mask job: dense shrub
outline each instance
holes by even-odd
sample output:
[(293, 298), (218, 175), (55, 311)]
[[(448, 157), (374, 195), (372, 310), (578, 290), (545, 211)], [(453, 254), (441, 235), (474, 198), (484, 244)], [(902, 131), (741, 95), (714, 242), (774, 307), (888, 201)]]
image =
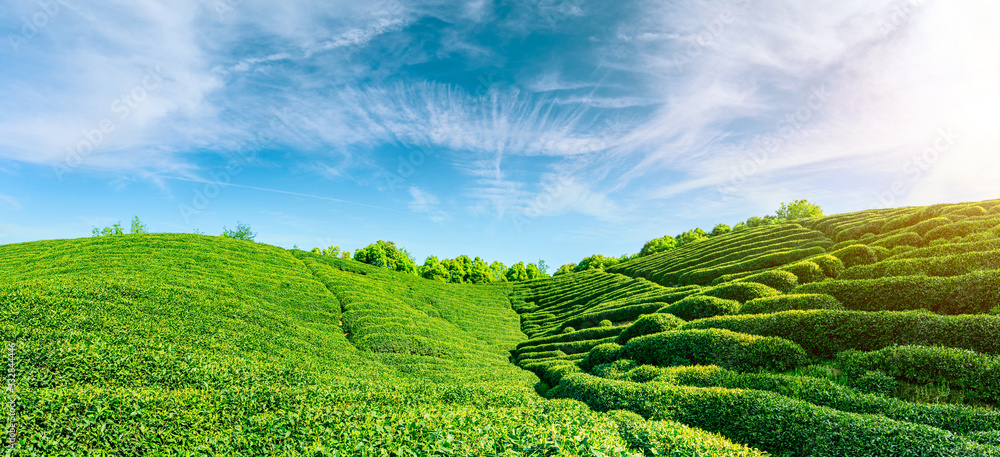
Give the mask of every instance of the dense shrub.
[(553, 351), (531, 352), (520, 354), (517, 358), (517, 362), (520, 363), (530, 359), (537, 359), (556, 358), (565, 357), (567, 354), (560, 350)]
[(905, 232), (873, 242), (869, 245), (874, 246), (883, 247), (891, 250), (900, 246), (910, 246), (917, 247), (923, 245), (923, 238), (918, 234), (911, 232)]
[(606, 319), (601, 321), (600, 321), (597, 326), (598, 327), (612, 327), (614, 323), (610, 320)]
[(877, 255), (873, 249), (865, 245), (852, 245), (836, 251), (831, 254), (841, 260), (846, 268), (850, 268), (857, 265), (866, 265), (875, 263), (879, 260)]
[(523, 348), (544, 344), (566, 342), (603, 339), (606, 338), (616, 336), (622, 331), (622, 327), (612, 327), (610, 328), (598, 327), (589, 329), (581, 330), (575, 332), (562, 334), (546, 337), (532, 339), (519, 343), (516, 348), (519, 350)]
[(515, 352), (518, 357), (524, 354), (535, 352), (561, 351), (569, 355), (578, 354), (587, 352), (596, 345), (616, 341), (616, 336), (595, 340), (589, 340), (549, 343), (526, 347)]
[(766, 457), (768, 453), (734, 443), (720, 435), (689, 427), (674, 421), (645, 420), (642, 416), (628, 411), (617, 410), (609, 412), (608, 416), (618, 424), (618, 430), (623, 439), (635, 450), (640, 451), (642, 455), (701, 456), (758, 457)]
[(778, 336), (798, 343), (812, 355), (822, 358), (831, 358), (839, 352), (851, 349), (871, 351), (902, 344), (937, 345), (968, 349), (989, 354), (1000, 354), (1000, 316), (976, 315), (946, 316), (926, 313), (906, 312), (868, 312), (825, 310), (791, 311), (772, 314), (723, 316), (686, 323), (678, 328), (681, 330), (720, 328), (743, 333), (767, 336)]
[(799, 284), (804, 284), (821, 281), (827, 278), (827, 277), (819, 265), (811, 261), (802, 261), (787, 266), (781, 267), (781, 270), (793, 273), (797, 278)]
[(991, 270), (1000, 269), (1000, 251), (990, 251), (988, 252), (971, 252), (944, 257), (936, 257), (909, 259), (896, 259), (892, 258), (872, 265), (856, 266), (846, 271), (840, 278), (845, 280), (866, 279), (874, 279), (892, 276), (909, 276), (916, 275), (939, 276), (959, 276), (982, 270)]
[(951, 224), (952, 220), (946, 217), (937, 217), (918, 223), (912, 227), (912, 231), (924, 238), (927, 232), (939, 227)]
[(878, 370), (896, 378), (919, 384), (940, 384), (966, 389), (966, 398), (1000, 403), (1000, 358), (982, 354), (970, 350), (942, 347), (916, 346), (894, 346), (870, 352), (846, 351), (837, 355), (837, 363), (840, 368), (853, 376), (869, 371)]
[(988, 212), (983, 207), (976, 205), (961, 205), (947, 208), (940, 214), (947, 215), (964, 216), (971, 217), (988, 215)]
[(929, 242), (940, 239), (952, 239), (956, 237), (962, 237), (981, 232), (987, 232), (1000, 224), (1000, 218), (991, 218), (989, 219), (979, 219), (957, 222), (947, 225), (935, 228), (927, 232), (924, 237), (925, 241)]
[(610, 363), (619, 359), (622, 346), (616, 343), (604, 343), (593, 348), (588, 352), (586, 357), (581, 361), (579, 365), (582, 370), (589, 371), (595, 366)]
[(782, 371), (803, 365), (807, 359), (805, 351), (797, 344), (781, 338), (755, 336), (717, 329), (702, 330), (673, 331), (633, 338), (621, 348), (620, 357), (634, 360), (638, 363), (662, 366), (678, 366), (700, 364), (717, 365), (738, 371), (751, 371), (765, 369)]
[(719, 286), (703, 291), (700, 295), (720, 298), (730, 300), (735, 300), (742, 303), (755, 299), (779, 295), (782, 293), (766, 285), (755, 283), (736, 282)]
[(951, 277), (904, 276), (864, 280), (833, 280), (799, 286), (792, 293), (815, 293), (833, 295), (848, 309), (868, 311), (897, 311), (923, 308), (943, 314), (985, 313), (1000, 301), (1000, 270), (992, 270)]
[(699, 269), (686, 273), (680, 277), (680, 283), (688, 285), (693, 284), (710, 284), (716, 277), (734, 273), (759, 270), (776, 267), (814, 256), (823, 254), (827, 251), (822, 247), (817, 246), (812, 248), (782, 251), (764, 255), (748, 260), (709, 268)]
[(834, 310), (844, 310), (843, 305), (835, 298), (829, 295), (817, 294), (794, 294), (792, 295), (785, 295), (756, 299), (748, 302), (741, 307), (739, 314), (764, 314), (795, 310), (829, 309)]
[(832, 255), (827, 254), (811, 258), (809, 260), (819, 265), (825, 275), (830, 278), (837, 278), (845, 269), (844, 263), (838, 258)]
[(714, 366), (695, 366), (645, 369), (649, 365), (629, 369), (627, 365), (620, 368), (628, 370), (623, 373), (615, 373), (617, 379), (644, 382), (656, 381), (689, 386), (760, 390), (778, 393), (784, 396), (847, 412), (883, 415), (892, 419), (923, 424), (959, 433), (965, 433), (989, 430), (1000, 428), (1000, 411), (992, 411), (981, 408), (955, 405), (930, 404), (918, 404), (887, 397), (893, 392), (896, 381), (883, 373), (870, 372), (868, 376), (862, 375), (865, 390), (841, 385), (829, 379), (766, 373), (768, 372), (739, 373)]
[(740, 302), (735, 300), (730, 300), (704, 295), (696, 295), (659, 309), (656, 313), (668, 313), (686, 321), (722, 315), (730, 315), (738, 313), (740, 306)]
[(783, 293), (787, 293), (796, 287), (799, 283), (798, 277), (793, 273), (789, 271), (777, 270), (772, 270), (754, 274), (738, 280), (740, 282), (758, 283), (770, 287)]
[(898, 387), (898, 383), (895, 378), (888, 375), (884, 372), (876, 370), (877, 371), (867, 371), (849, 380), (849, 385), (863, 392), (884, 396), (892, 396), (896, 391)]
[(615, 322), (624, 322), (634, 320), (642, 315), (652, 313), (668, 304), (664, 302), (653, 302), (608, 309), (600, 311), (580, 314), (565, 321), (564, 326), (592, 327), (601, 321), (606, 319)]
[(792, 455), (826, 457), (888, 456), (901, 457), (974, 456), (996, 455), (995, 451), (943, 430), (928, 426), (893, 420), (883, 417), (844, 412), (788, 398), (772, 392), (679, 386), (662, 383), (637, 383), (609, 380), (585, 374), (573, 374), (563, 378), (559, 385), (547, 393), (554, 398), (568, 398), (583, 401), (596, 411), (626, 409), (646, 417), (671, 419), (708, 431), (720, 433), (729, 438), (777, 455)]
[(659, 313), (642, 316), (620, 334), (616, 340), (618, 344), (624, 345), (631, 339), (640, 336), (663, 332), (675, 329), (686, 322), (673, 314), (662, 314)]

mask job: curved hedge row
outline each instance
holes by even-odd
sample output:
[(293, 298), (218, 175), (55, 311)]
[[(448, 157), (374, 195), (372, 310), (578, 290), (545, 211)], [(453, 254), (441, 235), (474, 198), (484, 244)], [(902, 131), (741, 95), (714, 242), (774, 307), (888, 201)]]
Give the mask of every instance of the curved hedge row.
[(616, 357), (634, 360), (638, 363), (662, 366), (678, 366), (700, 364), (716, 365), (739, 371), (751, 371), (763, 369), (782, 371), (806, 364), (807, 358), (805, 351), (797, 344), (782, 338), (757, 336), (718, 329), (698, 330), (672, 331), (633, 338), (624, 345)]
[(892, 249), (899, 246), (908, 246), (919, 247), (923, 245), (924, 241), (922, 237), (916, 233), (910, 232), (905, 232), (886, 237), (874, 242), (870, 243), (871, 246), (883, 247), (891, 250)]
[(742, 282), (762, 284), (783, 293), (787, 293), (799, 285), (799, 278), (793, 273), (789, 271), (777, 270), (772, 270), (751, 275), (736, 281)]
[(944, 277), (965, 275), (976, 271), (1000, 269), (1000, 250), (987, 252), (972, 252), (944, 257), (929, 257), (910, 259), (890, 259), (870, 265), (856, 266), (847, 270), (839, 279), (849, 280), (866, 279), (875, 279), (894, 276), (905, 276), (920, 275)]
[(642, 316), (617, 336), (616, 342), (621, 345), (626, 344), (631, 338), (673, 330), (686, 322), (673, 314), (666, 314), (658, 313)]
[(708, 296), (724, 299), (737, 301), (743, 303), (755, 299), (774, 296), (781, 295), (781, 292), (762, 284), (754, 283), (737, 282), (722, 285), (702, 291), (699, 295)]
[(728, 315), (737, 314), (741, 305), (740, 301), (726, 299), (704, 295), (696, 295), (684, 299), (671, 305), (660, 308), (655, 312), (660, 313), (669, 313), (685, 321), (693, 320), (722, 315)]
[(973, 399), (1000, 403), (1000, 358), (982, 354), (970, 350), (942, 347), (914, 346), (894, 346), (870, 352), (846, 351), (837, 355), (838, 366), (846, 372), (853, 375), (873, 370), (880, 370), (896, 378), (915, 383), (926, 384), (934, 383), (967, 389), (966, 396)]
[(935, 217), (937, 218), (928, 219), (913, 226), (911, 230), (923, 238), (928, 232), (934, 229), (951, 224), (953, 221), (946, 217)]
[(644, 384), (610, 380), (580, 373), (564, 376), (558, 386), (548, 392), (550, 397), (576, 399), (599, 411), (625, 409), (650, 418), (676, 420), (685, 424), (721, 434), (735, 441), (744, 443), (778, 455), (794, 455), (822, 457), (890, 456), (899, 457), (978, 456), (996, 456), (1000, 452), (995, 448), (983, 446), (950, 432), (924, 425), (898, 421), (879, 416), (844, 412), (785, 397), (771, 392), (678, 386), (656, 382)]
[(935, 228), (927, 232), (924, 238), (927, 243), (938, 239), (951, 239), (955, 237), (964, 237), (975, 233), (986, 232), (1000, 225), (1000, 218), (991, 218), (987, 219), (979, 219), (962, 221)]
[(872, 351), (895, 345), (937, 345), (968, 349), (987, 354), (1000, 354), (1000, 316), (978, 315), (945, 316), (926, 313), (908, 312), (870, 312), (823, 310), (791, 311), (772, 314), (723, 316), (685, 323), (678, 330), (707, 329), (716, 328), (764, 336), (776, 336), (796, 342), (812, 355), (828, 359), (845, 350)]
[(795, 310), (807, 310), (820, 309), (841, 310), (845, 309), (841, 303), (835, 298), (831, 296), (822, 294), (794, 294), (756, 299), (748, 302), (741, 307), (739, 314), (767, 314)]
[(629, 411), (615, 410), (608, 413), (609, 417), (617, 423), (619, 435), (633, 448), (645, 455), (690, 456), (747, 457), (766, 457), (770, 454), (739, 444), (735, 444), (721, 435), (690, 427), (674, 421), (645, 420), (643, 417)]
[[(880, 395), (862, 393), (854, 389), (840, 385), (828, 379), (765, 373), (739, 373), (714, 366), (691, 366), (685, 367), (658, 368), (659, 374), (650, 380), (697, 387), (716, 387), (770, 391), (788, 397), (847, 412), (882, 415), (892, 419), (922, 424), (960, 433), (1000, 430), (1000, 411), (956, 405), (932, 404), (918, 404)], [(627, 371), (622, 377), (627, 379), (633, 376)], [(642, 373), (638, 375), (649, 379), (647, 374)]]
[(826, 253), (824, 248), (818, 246), (813, 248), (784, 251), (760, 256), (746, 261), (705, 269), (699, 269), (686, 273), (679, 278), (680, 284), (689, 285), (693, 284), (702, 285), (711, 283), (715, 278), (728, 274), (765, 269), (780, 266), (813, 256)]
[(597, 327), (593, 328), (567, 333), (533, 339), (519, 343), (516, 347), (517, 350), (529, 347), (552, 343), (568, 342), (603, 339), (619, 335), (623, 331), (624, 327)]
[(780, 270), (790, 272), (795, 275), (799, 284), (804, 284), (826, 280), (827, 277), (823, 270), (817, 263), (807, 260), (799, 262), (795, 263), (786, 266), (780, 267)]
[(877, 253), (869, 246), (861, 244), (855, 244), (835, 251), (831, 255), (841, 260), (846, 269), (859, 265), (866, 265), (873, 264), (879, 261)]
[(869, 311), (897, 311), (923, 308), (942, 314), (978, 314), (988, 312), (1000, 302), (1000, 270), (991, 270), (954, 277), (903, 276), (864, 280), (833, 280), (799, 286), (792, 293), (811, 293), (826, 294), (836, 297), (847, 309)]

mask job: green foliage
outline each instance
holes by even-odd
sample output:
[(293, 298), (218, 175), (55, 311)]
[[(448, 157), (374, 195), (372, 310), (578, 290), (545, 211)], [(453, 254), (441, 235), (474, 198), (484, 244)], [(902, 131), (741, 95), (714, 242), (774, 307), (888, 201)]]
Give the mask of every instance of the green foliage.
[(713, 237), (721, 235), (732, 232), (732, 228), (728, 225), (724, 224), (719, 224), (714, 227), (712, 231), (709, 235)]
[(138, 216), (134, 216), (131, 222), (130, 233), (133, 234), (143, 234), (148, 233), (148, 229), (146, 225), (142, 223)]
[(839, 368), (854, 377), (859, 377), (867, 372), (877, 371), (911, 383), (944, 385), (965, 390), (966, 395), (970, 400), (984, 401), (994, 404), (1000, 404), (1000, 358), (982, 354), (970, 350), (942, 347), (918, 346), (894, 346), (871, 352), (845, 351), (837, 355), (837, 364)]
[(798, 277), (790, 271), (778, 270), (771, 270), (760, 273), (754, 274), (737, 281), (739, 282), (756, 283), (770, 287), (782, 293), (788, 293), (800, 283)]
[(710, 235), (700, 228), (692, 229), (675, 236), (676, 246), (680, 247), (709, 238)]
[(622, 346), (616, 343), (611, 342), (598, 345), (589, 350), (585, 358), (579, 364), (581, 369), (585, 371), (589, 371), (596, 366), (613, 362), (619, 358)]
[(804, 365), (807, 360), (805, 351), (798, 345), (782, 338), (766, 337), (744, 334), (718, 329), (678, 330), (632, 338), (622, 347), (618, 357), (633, 360), (640, 364), (648, 364), (660, 366), (717, 365), (738, 371), (754, 371), (763, 369), (782, 371)]
[(646, 242), (639, 252), (639, 256), (647, 256), (653, 254), (670, 250), (677, 247), (677, 240), (671, 236), (665, 236), (660, 238), (654, 239)]
[(685, 298), (671, 305), (666, 306), (658, 310), (657, 313), (667, 313), (675, 316), (685, 321), (706, 318), (721, 315), (732, 315), (738, 313), (740, 306), (740, 301), (726, 299), (703, 295), (696, 295)]
[(735, 283), (726, 284), (709, 289), (700, 293), (703, 295), (730, 300), (734, 300), (740, 303), (744, 303), (755, 299), (774, 296), (781, 295), (781, 292), (762, 284), (750, 282), (739, 282)]
[(780, 269), (791, 273), (796, 277), (799, 284), (806, 284), (825, 280), (827, 277), (822, 268), (817, 263), (807, 260), (780, 267)]
[(910, 232), (905, 232), (884, 238), (870, 244), (872, 246), (877, 246), (889, 249), (893, 249), (900, 246), (906, 246), (919, 247), (924, 244), (923, 238), (916, 233)]
[(557, 270), (553, 275), (554, 276), (562, 275), (572, 273), (576, 270), (576, 263), (567, 264), (563, 265), (559, 268)]
[(894, 420), (881, 416), (844, 412), (785, 397), (776, 393), (754, 390), (708, 389), (659, 383), (637, 383), (602, 379), (591, 375), (579, 373), (563, 377), (559, 385), (548, 393), (549, 397), (578, 399), (598, 411), (625, 409), (646, 417), (668, 418), (745, 443), (776, 455), (799, 455), (839, 457), (890, 455), (900, 457), (974, 455), (997, 455), (995, 451), (946, 431), (925, 425)]
[(369, 245), (361, 249), (356, 250), (353, 257), (355, 261), (364, 263), (378, 267), (410, 274), (417, 275), (417, 270), (415, 261), (405, 249), (400, 249), (392, 242), (388, 242), (381, 240)]
[(102, 228), (104, 229), (93, 228), (92, 232), (92, 236), (97, 237), (104, 236), (123, 235), (124, 231), (119, 221), (111, 226)]
[(879, 261), (878, 255), (870, 246), (860, 245), (852, 245), (836, 251), (830, 254), (842, 261), (845, 268), (850, 268), (859, 265), (869, 265)]
[(805, 310), (820, 309), (843, 310), (843, 305), (835, 298), (831, 296), (820, 294), (794, 294), (792, 295), (782, 295), (756, 299), (747, 302), (740, 309), (739, 314), (767, 314), (793, 310)]
[(975, 315), (945, 316), (928, 313), (906, 312), (872, 312), (825, 310), (779, 312), (774, 314), (722, 316), (687, 323), (678, 328), (682, 330), (717, 328), (764, 336), (778, 336), (798, 343), (813, 356), (826, 359), (832, 358), (839, 352), (851, 349), (862, 351), (872, 351), (896, 345), (912, 344), (917, 345), (937, 345), (968, 349), (988, 354), (1000, 354), (1000, 341), (994, 336), (1000, 333), (1000, 316)]
[(780, 219), (791, 221), (805, 218), (820, 217), (824, 216), (822, 209), (817, 205), (808, 202), (808, 200), (803, 199), (796, 200), (791, 203), (781, 203), (780, 208), (776, 211), (775, 216)]
[(1000, 301), (1000, 270), (992, 270), (972, 273), (966, 275), (950, 277), (904, 276), (862, 280), (833, 280), (799, 286), (792, 292), (828, 294), (836, 298), (848, 309), (870, 311), (899, 311), (923, 308), (943, 314), (985, 313)]
[(618, 424), (619, 433), (632, 447), (646, 455), (695, 456), (759, 457), (768, 456), (764, 452), (731, 442), (720, 435), (689, 427), (674, 421), (651, 420), (647, 421), (637, 414), (626, 411), (617, 410), (609, 412), (608, 416)]
[(238, 221), (237, 226), (234, 230), (230, 230), (225, 227), (219, 237), (238, 240), (249, 241), (254, 241), (258, 233), (252, 231), (251, 227), (247, 224), (244, 224)]
[(641, 336), (664, 332), (675, 329), (686, 322), (684, 320), (672, 314), (667, 314), (657, 313), (642, 316), (634, 322), (619, 335), (616, 341), (618, 344), (623, 345), (633, 338)]

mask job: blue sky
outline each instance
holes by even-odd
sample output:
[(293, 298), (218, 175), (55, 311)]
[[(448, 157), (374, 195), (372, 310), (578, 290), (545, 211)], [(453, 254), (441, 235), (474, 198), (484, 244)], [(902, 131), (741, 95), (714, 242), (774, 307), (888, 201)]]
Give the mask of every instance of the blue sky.
[(468, 254), (509, 263), (544, 259), (553, 267), (592, 254), (635, 253), (647, 239), (774, 212), (780, 202), (806, 197), (832, 213), (870, 208), (1000, 198), (1000, 130), (996, 126), (1000, 87), (1000, 7), (990, 2), (947, 2), (934, 0), (805, 2), (759, 0), (594, 2), (581, 0), (487, 1), (258, 2), (247, 0), (104, 1), (94, 5), (77, 0), (5, 1), (0, 3), (0, 243), (88, 236), (91, 229), (138, 215), (153, 231), (218, 233), (242, 220), (259, 233), (258, 241), (284, 246), (359, 248), (378, 239), (393, 240), (418, 257)]

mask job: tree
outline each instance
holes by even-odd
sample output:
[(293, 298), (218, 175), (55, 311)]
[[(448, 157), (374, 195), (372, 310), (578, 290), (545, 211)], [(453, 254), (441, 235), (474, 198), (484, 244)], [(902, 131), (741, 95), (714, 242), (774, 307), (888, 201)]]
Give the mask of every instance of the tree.
[(493, 277), (494, 282), (507, 282), (506, 273), (508, 269), (503, 263), (498, 261), (494, 261), (490, 266), (491, 273)]
[(805, 199), (796, 200), (789, 204), (781, 203), (781, 207), (776, 211), (775, 217), (788, 221), (812, 217), (821, 217), (824, 215), (822, 209), (818, 205), (810, 203)]
[(439, 260), (436, 256), (429, 256), (420, 268), (420, 276), (427, 279), (444, 282), (449, 282), (449, 272)]
[(141, 222), (138, 216), (134, 216), (134, 217), (131, 223), (130, 234), (143, 234), (148, 233), (146, 225)]
[(549, 267), (545, 262), (544, 260), (540, 259), (539, 259), (537, 263), (537, 266), (541, 273), (542, 273), (543, 277), (548, 277), (548, 271)]
[(486, 284), (492, 282), (492, 274), (488, 263), (477, 256), (474, 260), (469, 275), (469, 282), (476, 284)]
[(530, 263), (526, 265), (527, 279), (530, 280), (541, 278), (543, 277), (541, 271), (536, 264)]
[(418, 273), (415, 261), (409, 253), (404, 249), (400, 249), (392, 242), (388, 242), (380, 240), (354, 252), (354, 260), (379, 267), (410, 274), (417, 275)]
[(557, 276), (574, 272), (576, 265), (575, 263), (566, 264), (561, 266), (552, 276)]
[(123, 235), (124, 231), (120, 222), (120, 221), (111, 226), (100, 229), (94, 227), (92, 231), (92, 236), (96, 237), (103, 236)]
[(229, 230), (224, 226), (223, 232), (219, 237), (250, 241), (254, 241), (258, 233), (253, 232), (248, 224), (243, 224), (242, 222), (238, 222), (235, 230)]
[(660, 252), (663, 252), (675, 248), (677, 245), (677, 240), (671, 236), (666, 236), (646, 242), (640, 251), (638, 256), (645, 256)]
[(341, 252), (341, 258), (345, 260), (349, 260), (352, 258), (351, 251), (347, 250)]
[(526, 267), (522, 261), (510, 267), (507, 272), (506, 275), (507, 280), (511, 282), (524, 281), (528, 279), (528, 275)]
[(719, 224), (715, 226), (710, 234), (713, 237), (732, 232), (732, 228), (728, 225), (724, 224)]
[(699, 228), (695, 228), (697, 229), (687, 231), (680, 234), (675, 237), (677, 243), (677, 247), (679, 247), (708, 238), (710, 234)]

